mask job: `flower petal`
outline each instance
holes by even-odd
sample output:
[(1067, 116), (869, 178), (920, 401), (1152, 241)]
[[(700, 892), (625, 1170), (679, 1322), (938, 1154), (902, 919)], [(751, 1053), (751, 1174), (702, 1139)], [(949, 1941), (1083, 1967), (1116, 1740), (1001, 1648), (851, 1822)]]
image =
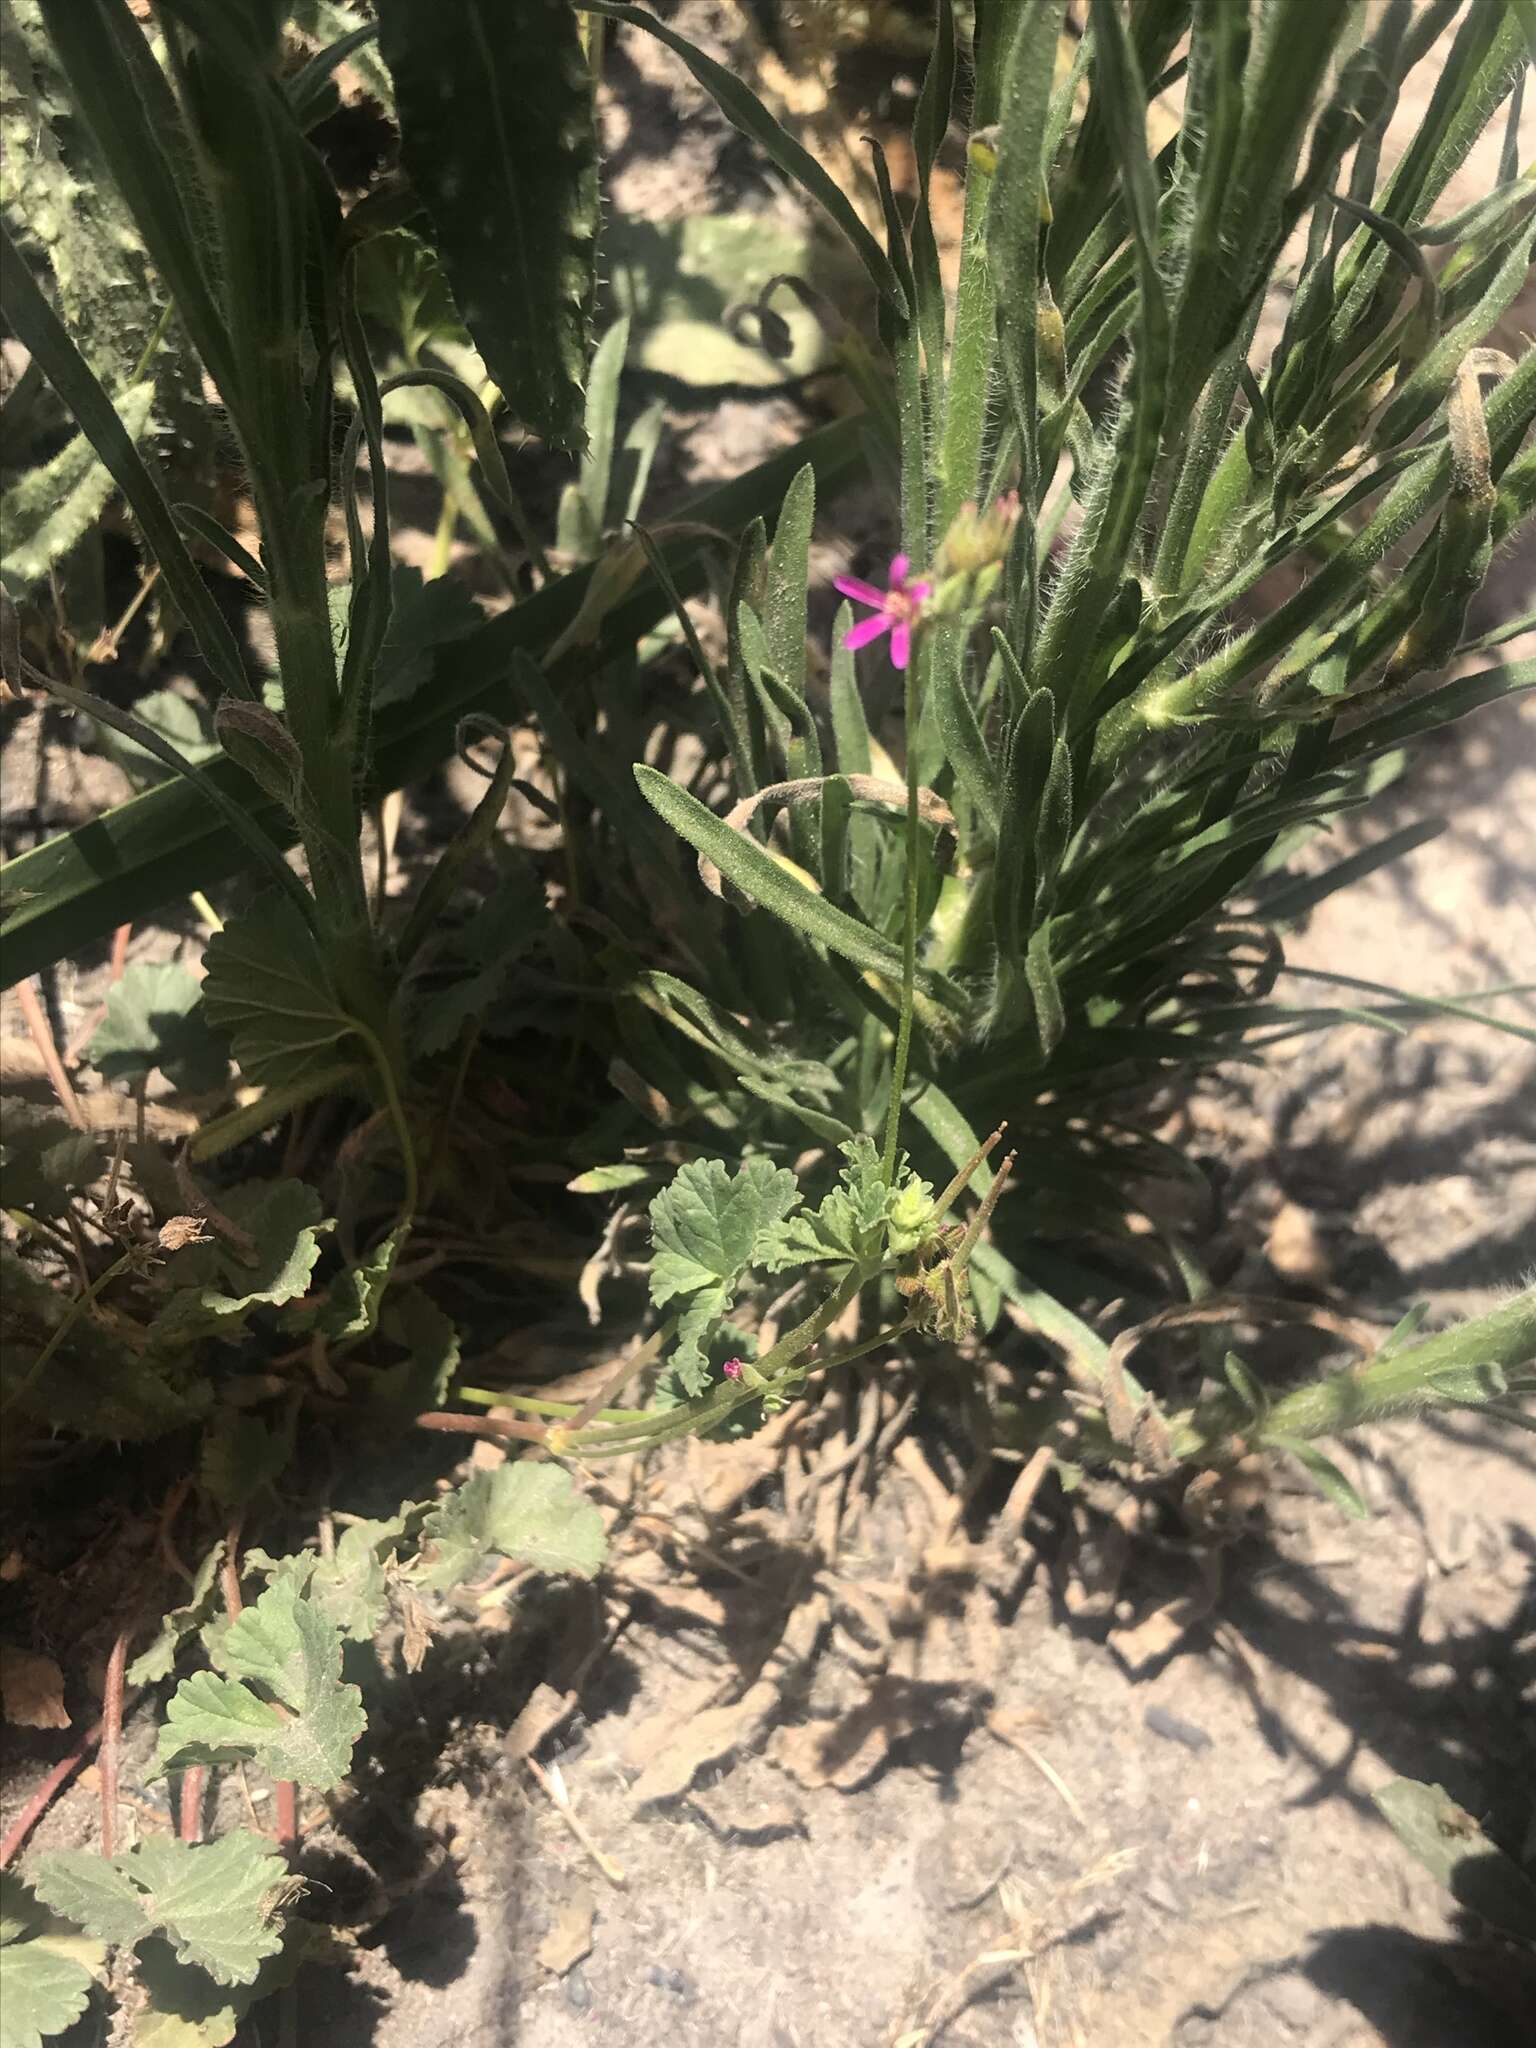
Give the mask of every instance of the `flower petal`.
[(863, 580), (851, 577), (835, 577), (834, 588), (846, 597), (881, 611), (885, 602), (885, 593)]
[(892, 589), (898, 589), (905, 585), (910, 567), (909, 557), (903, 553), (896, 556), (891, 560), (888, 580)]
[(917, 604), (921, 604), (931, 595), (933, 587), (929, 581), (919, 581), (909, 586), (906, 594), (910, 600)]
[(911, 635), (909, 625), (903, 621), (893, 627), (891, 639), (891, 658), (895, 668), (904, 671), (908, 666), (910, 657)]
[(855, 650), (867, 645), (891, 629), (892, 623), (890, 618), (881, 613), (861, 621), (844, 634), (843, 644), (846, 649)]

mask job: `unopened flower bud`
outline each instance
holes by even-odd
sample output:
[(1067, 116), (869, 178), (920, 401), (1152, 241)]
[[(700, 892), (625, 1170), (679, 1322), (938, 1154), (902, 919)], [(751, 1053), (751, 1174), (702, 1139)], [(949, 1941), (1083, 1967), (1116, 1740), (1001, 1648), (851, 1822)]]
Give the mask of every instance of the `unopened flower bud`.
[(960, 506), (939, 550), (938, 566), (942, 574), (974, 576), (987, 567), (1001, 562), (1007, 554), (1020, 510), (1018, 494), (1010, 491), (1001, 495), (984, 511), (980, 511), (972, 500)]

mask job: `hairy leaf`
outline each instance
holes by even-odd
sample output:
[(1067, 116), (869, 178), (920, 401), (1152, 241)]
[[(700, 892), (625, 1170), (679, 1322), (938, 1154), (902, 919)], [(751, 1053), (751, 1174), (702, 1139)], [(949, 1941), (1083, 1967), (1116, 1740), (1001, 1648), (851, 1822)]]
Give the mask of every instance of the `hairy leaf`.
[[(214, 758), (220, 751), (207, 710), (169, 687), (138, 699), (133, 706), (136, 723), (145, 727), (197, 767)], [(142, 788), (164, 782), (174, 775), (165, 762), (129, 737), (95, 720), (95, 743)]]
[(541, 940), (548, 922), (544, 890), (536, 870), (524, 854), (499, 852), (497, 878), (484, 903), (448, 941), (443, 953), (458, 970), (456, 979), (418, 995), (412, 1005), (409, 1033), (412, 1044), (423, 1053), (441, 1052), (453, 1044), (466, 1021), (490, 1014), (512, 967)]
[(1313, 1445), (1302, 1440), (1271, 1432), (1264, 1437), (1266, 1444), (1285, 1452), (1304, 1468), (1322, 1494), (1355, 1520), (1369, 1520), (1372, 1512), (1358, 1492), (1333, 1461)]
[(270, 893), (212, 937), (205, 952), (204, 1006), (210, 1026), (230, 1033), (241, 1070), (253, 1085), (287, 1087), (334, 1063), (337, 1052), (358, 1030), (341, 1003), (319, 942), (289, 898)]
[(212, 1395), (206, 1382), (183, 1385), (163, 1368), (165, 1362), (131, 1348), (112, 1326), (77, 1313), (39, 1374), (35, 1370), (39, 1353), (72, 1308), (70, 1298), (5, 1246), (0, 1247), (0, 1402), (52, 1427), (105, 1442), (145, 1441), (186, 1425), (206, 1413)]
[(219, 1538), (202, 1560), (195, 1575), (188, 1600), (165, 1615), (156, 1639), (129, 1665), (126, 1681), (131, 1688), (159, 1682), (171, 1674), (179, 1647), (187, 1636), (201, 1629), (214, 1613), (218, 1598), (218, 1575), (225, 1551), (225, 1539)]
[(242, 1510), (280, 1476), (292, 1457), (293, 1435), (291, 1423), (268, 1424), (258, 1416), (231, 1407), (220, 1410), (206, 1433), (199, 1453), (197, 1470), (199, 1485), (226, 1511)]
[(369, 1400), (386, 1410), (409, 1415), (439, 1407), (447, 1394), (460, 1360), (460, 1342), (453, 1322), (418, 1288), (394, 1289), (381, 1317), (380, 1334), (388, 1341), (405, 1349), (407, 1357), (372, 1374), (368, 1384)]
[(438, 1591), (473, 1576), (489, 1553), (507, 1557), (548, 1572), (592, 1578), (601, 1567), (606, 1549), (602, 1518), (596, 1507), (581, 1496), (567, 1471), (554, 1464), (522, 1461), (479, 1472), (431, 1510), (423, 1532), (423, 1558), (412, 1575), (418, 1584)]
[(710, 1326), (729, 1308), (740, 1280), (751, 1265), (763, 1261), (774, 1241), (773, 1233), (800, 1200), (795, 1175), (762, 1158), (746, 1161), (733, 1178), (722, 1160), (695, 1161), (680, 1169), (671, 1184), (653, 1199), (649, 1211), (656, 1250), (650, 1273), (651, 1299), (658, 1306), (682, 1300), (673, 1365), (688, 1392), (701, 1393), (708, 1379), (708, 1364), (701, 1341)]
[(514, 13), (490, 0), (443, 0), (428, 8), (413, 0), (379, 0), (381, 49), (394, 83), (405, 166), (432, 219), (437, 247), (460, 310), (489, 372), (518, 418), (557, 443), (576, 443), (582, 435), (581, 390), (592, 296), (598, 211), (597, 155), (592, 92), (573, 10), (562, 0), (525, 0)]
[(808, 1263), (855, 1264), (883, 1254), (889, 1236), (889, 1250), (898, 1257), (913, 1249), (920, 1233), (915, 1227), (928, 1220), (933, 1189), (908, 1172), (904, 1155), (898, 1161), (892, 1182), (885, 1180), (876, 1146), (868, 1136), (861, 1133), (840, 1147), (846, 1159), (837, 1184), (815, 1211), (793, 1215), (770, 1231), (766, 1263), (773, 1272)]
[(258, 1761), (275, 1776), (327, 1791), (342, 1781), (365, 1720), (358, 1688), (341, 1682), (341, 1635), (335, 1624), (289, 1581), (278, 1580), (228, 1627), (220, 1641), (220, 1661), (226, 1676), (204, 1671), (183, 1682), (169, 1703), (159, 1742), (160, 1761), (168, 1767), (246, 1760)]
[(161, 1271), (174, 1294), (154, 1325), (159, 1336), (175, 1340), (236, 1327), (253, 1308), (280, 1306), (305, 1292), (320, 1253), (321, 1203), (315, 1191), (297, 1180), (251, 1181), (220, 1193), (218, 1215), (234, 1228), (169, 1254)]
[(110, 1860), (91, 1851), (45, 1852), (37, 1857), (32, 1871), (32, 1886), (38, 1898), (51, 1910), (100, 1939), (113, 1944), (130, 1944), (151, 1930), (153, 1921), (142, 1892), (122, 1866), (128, 1858)]
[[(49, 460), (28, 471), (0, 497), (0, 531), (4, 552), (0, 556), (0, 581), (19, 599), (96, 526), (114, 489), (113, 479), (84, 435), (78, 435)], [(137, 443), (149, 427), (154, 394), (152, 383), (141, 383), (114, 401), (125, 431)]]
[(106, 1171), (107, 1164), (100, 1141), (92, 1132), (77, 1130), (58, 1109), (17, 1097), (4, 1097), (0, 1129), (0, 1168), (3, 1172), (6, 1203), (48, 1220), (65, 1213), (72, 1192), (87, 1187)]
[(174, 1946), (178, 1957), (225, 1984), (252, 1983), (263, 1959), (281, 1947), (281, 1931), (271, 1923), (267, 1903), (284, 1874), (284, 1862), (261, 1837), (238, 1830), (206, 1845), (162, 1837), (148, 1838), (112, 1860), (86, 1852), (58, 1852), (37, 1858), (36, 1893), (53, 1909), (109, 1943), (132, 1944), (152, 1932), (162, 1933)]
[(158, 1068), (175, 1087), (194, 1094), (214, 1089), (224, 1081), (228, 1068), (228, 1052), (214, 1037), (199, 1006), (203, 985), (181, 963), (133, 963), (108, 990), (105, 1015), (89, 1042), (90, 1059), (107, 1080), (139, 1081)]
[(392, 572), (390, 617), (376, 668), (371, 700), (375, 712), (408, 699), (429, 680), (437, 650), (470, 634), (483, 622), (483, 615), (465, 586), (450, 575), (425, 581), (418, 567), (396, 564)]
[(0, 1947), (0, 2048), (39, 2048), (42, 2041), (65, 2032), (84, 2013), (92, 1987), (92, 1974), (79, 1960), (54, 1948), (45, 1940), (11, 1941)]

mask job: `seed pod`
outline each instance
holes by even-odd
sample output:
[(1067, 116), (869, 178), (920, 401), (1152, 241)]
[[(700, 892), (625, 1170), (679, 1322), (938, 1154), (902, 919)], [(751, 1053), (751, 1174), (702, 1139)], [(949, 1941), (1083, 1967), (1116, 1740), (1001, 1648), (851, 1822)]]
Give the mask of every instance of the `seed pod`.
[(1462, 636), (1468, 607), (1485, 580), (1492, 552), (1491, 522), (1496, 493), (1491, 474), (1491, 450), (1479, 384), (1479, 366), (1474, 354), (1462, 362), (1448, 403), (1447, 419), (1451, 458), (1451, 487), (1440, 522), (1434, 568), (1420, 615), (1394, 653), (1386, 680), (1395, 683), (1423, 670), (1442, 667), (1451, 659)]

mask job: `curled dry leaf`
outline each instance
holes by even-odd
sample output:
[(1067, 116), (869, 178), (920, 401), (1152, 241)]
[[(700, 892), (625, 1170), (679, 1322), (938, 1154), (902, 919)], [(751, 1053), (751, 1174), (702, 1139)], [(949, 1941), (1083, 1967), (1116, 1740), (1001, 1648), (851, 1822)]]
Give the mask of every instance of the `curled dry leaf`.
[[(802, 777), (769, 785), (744, 798), (725, 815), (724, 823), (733, 830), (743, 834), (754, 815), (765, 803), (789, 806), (817, 799), (830, 777)], [(846, 781), (853, 799), (876, 803), (898, 810), (906, 810), (907, 792), (901, 783), (854, 772), (839, 779)], [(950, 807), (932, 790), (924, 786), (917, 791), (919, 817), (924, 824), (952, 828), (956, 822)], [(697, 861), (700, 877), (706, 887), (717, 897), (724, 898), (724, 886), (719, 867), (701, 852)]]
[(209, 1241), (211, 1235), (202, 1219), (196, 1216), (181, 1215), (170, 1218), (158, 1231), (157, 1241), (161, 1249), (168, 1252), (178, 1251), (188, 1246)]
[(0, 1697), (3, 1701), (3, 1718), (8, 1725), (38, 1729), (66, 1728), (72, 1723), (63, 1701), (63, 1677), (59, 1664), (50, 1656), (6, 1644), (0, 1646)]

